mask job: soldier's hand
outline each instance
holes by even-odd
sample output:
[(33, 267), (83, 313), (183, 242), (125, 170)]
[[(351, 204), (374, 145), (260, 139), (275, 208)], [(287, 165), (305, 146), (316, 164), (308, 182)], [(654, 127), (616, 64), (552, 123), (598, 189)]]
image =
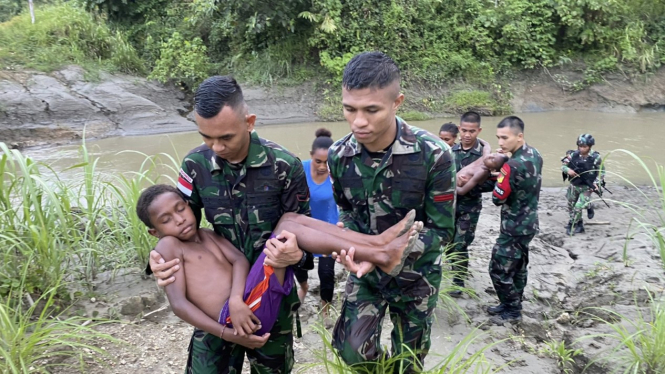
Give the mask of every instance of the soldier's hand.
[(568, 169), (567, 174), (571, 177), (578, 177), (578, 174), (572, 169)]
[(261, 336), (251, 335), (244, 337), (237, 335), (229, 334), (228, 337), (225, 333), (223, 339), (229, 342), (241, 345), (247, 348), (252, 349), (261, 348), (267, 341), (269, 339), (270, 333), (265, 334)]
[(176, 278), (172, 275), (179, 270), (180, 266), (178, 265), (180, 260), (176, 258), (170, 261), (166, 262), (158, 252), (154, 250), (151, 250), (149, 258), (149, 264), (152, 271), (154, 275), (157, 279), (157, 285), (160, 287), (164, 287), (174, 282)]
[(266, 258), (264, 263), (275, 268), (283, 268), (297, 263), (302, 259), (303, 251), (298, 247), (295, 234), (294, 234), (284, 230), (274, 238), (267, 240), (264, 251)]
[(363, 261), (358, 263), (354, 261), (355, 249), (356, 248), (352, 247), (347, 251), (342, 249), (338, 255), (335, 251), (332, 255), (336, 262), (341, 263), (346, 269), (352, 273), (357, 274), (355, 275), (359, 278), (375, 269), (375, 265), (367, 261)]

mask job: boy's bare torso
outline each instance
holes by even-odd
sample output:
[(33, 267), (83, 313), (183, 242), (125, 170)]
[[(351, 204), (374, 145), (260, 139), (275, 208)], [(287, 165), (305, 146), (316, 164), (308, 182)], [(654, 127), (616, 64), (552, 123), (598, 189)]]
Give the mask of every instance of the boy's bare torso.
[(181, 254), (183, 262), (182, 270), (184, 273), (186, 285), (186, 298), (210, 317), (217, 320), (221, 310), (230, 295), (232, 280), (232, 266), (222, 252), (217, 243), (225, 240), (208, 229), (199, 229), (198, 234), (202, 242), (182, 242)]

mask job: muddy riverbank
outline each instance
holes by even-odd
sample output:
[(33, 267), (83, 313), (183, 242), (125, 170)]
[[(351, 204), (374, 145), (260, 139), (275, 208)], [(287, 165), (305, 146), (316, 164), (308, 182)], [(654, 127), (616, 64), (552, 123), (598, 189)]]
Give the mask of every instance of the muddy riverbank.
[[(627, 231), (633, 212), (618, 202), (610, 201), (610, 209), (598, 202), (594, 225), (587, 224), (586, 233), (567, 238), (563, 227), (568, 220), (563, 188), (547, 188), (542, 191), (539, 211), (541, 230), (532, 243), (530, 251), (529, 280), (525, 295), (523, 322), (517, 326), (489, 327), (484, 324), (488, 318), (483, 309), (495, 303), (487, 268), (493, 243), (499, 232), (499, 209), (491, 204), (489, 194), (485, 199), (475, 242), (470, 248), (472, 277), (468, 286), (476, 292), (476, 297), (465, 296), (454, 301), (465, 313), (468, 318), (442, 304), (437, 310), (432, 333), (432, 347), (425, 366), (432, 368), (461, 341), (470, 334), (481, 334), (463, 353), (467, 357), (489, 344), (497, 343), (485, 352), (487, 359), (496, 368), (506, 365), (501, 372), (523, 374), (529, 373), (548, 374), (560, 373), (555, 360), (545, 354), (544, 347), (550, 341), (563, 341), (583, 351), (575, 360), (572, 373), (580, 373), (588, 363), (600, 357), (608, 357), (616, 342), (611, 339), (600, 337), (578, 341), (582, 337), (609, 331), (608, 327), (593, 318), (594, 314), (606, 319), (610, 314), (589, 308), (597, 307), (618, 312), (634, 321), (650, 307), (647, 291), (657, 300), (662, 298), (665, 288), (664, 271), (660, 257), (653, 245), (645, 236), (638, 235), (627, 243), (627, 260), (622, 256)], [(113, 279), (101, 279), (95, 292), (95, 302), (85, 301), (79, 306), (89, 313), (95, 311), (125, 321), (100, 328), (125, 342), (121, 345), (103, 345), (113, 359), (105, 361), (107, 366), (93, 364), (84, 372), (95, 374), (142, 372), (163, 373), (181, 373), (184, 366), (191, 328), (176, 318), (168, 308), (168, 304), (152, 279), (143, 279), (139, 269), (126, 269)], [(317, 356), (322, 348), (321, 337), (314, 330), (318, 288), (314, 284), (301, 311), (304, 337), (295, 341), (297, 366), (295, 371), (303, 373), (326, 373), (324, 366), (309, 367), (319, 362)], [(615, 200), (631, 204), (649, 220), (655, 219), (658, 204), (654, 204), (655, 191), (647, 188), (644, 196), (631, 188), (608, 184), (614, 193), (611, 197)], [(339, 307), (344, 287), (344, 276), (338, 268), (339, 280), (336, 298)], [(585, 373), (605, 373), (610, 371), (599, 363), (590, 366)], [(389, 345), (390, 321), (384, 324), (383, 343)], [(309, 277), (316, 283), (317, 274), (313, 270)]]

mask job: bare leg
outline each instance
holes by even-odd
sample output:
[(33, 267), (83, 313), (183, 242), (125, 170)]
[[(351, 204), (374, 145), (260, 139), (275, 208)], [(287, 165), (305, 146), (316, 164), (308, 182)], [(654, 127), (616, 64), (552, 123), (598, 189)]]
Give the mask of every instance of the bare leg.
[(422, 229), (422, 223), (414, 226), (415, 211), (411, 211), (404, 219), (380, 235), (370, 235), (362, 234), (341, 228), (329, 223), (301, 215), (290, 213), (285, 214), (277, 225), (275, 232), (278, 233), (285, 230), (296, 234), (299, 246), (304, 249), (313, 253), (329, 255), (333, 252), (338, 252), (343, 249), (355, 248), (357, 261), (367, 261), (376, 265), (384, 271), (390, 273), (404, 260), (406, 251), (409, 247), (409, 241), (410, 235), (404, 235), (412, 231), (414, 227)]

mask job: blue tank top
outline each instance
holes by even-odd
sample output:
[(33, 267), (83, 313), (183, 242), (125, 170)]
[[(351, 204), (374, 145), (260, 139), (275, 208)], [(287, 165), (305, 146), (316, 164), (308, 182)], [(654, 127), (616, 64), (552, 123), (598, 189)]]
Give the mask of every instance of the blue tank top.
[(337, 206), (333, 196), (333, 189), (331, 179), (327, 178), (323, 183), (317, 184), (313, 181), (311, 173), (311, 159), (303, 162), (303, 165), (307, 180), (307, 182), (310, 192), (311, 217), (333, 224), (337, 224), (339, 218)]

